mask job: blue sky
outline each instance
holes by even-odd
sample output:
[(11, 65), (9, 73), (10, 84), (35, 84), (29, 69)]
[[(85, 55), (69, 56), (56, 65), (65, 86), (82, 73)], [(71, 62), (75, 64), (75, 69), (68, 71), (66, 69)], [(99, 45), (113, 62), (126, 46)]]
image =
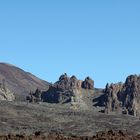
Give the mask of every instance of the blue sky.
[(17, 0), (5, 0), (0, 2), (0, 61), (10, 63), (18, 66), (25, 70), (30, 72), (50, 82), (56, 81), (61, 74), (66, 72), (69, 75), (76, 75), (79, 79), (83, 79), (87, 76), (93, 77), (96, 87), (104, 87), (106, 83), (124, 81), (126, 77), (131, 74), (139, 74), (140, 72), (140, 13), (140, 0), (66, 0), (25, 0), (21, 1)]

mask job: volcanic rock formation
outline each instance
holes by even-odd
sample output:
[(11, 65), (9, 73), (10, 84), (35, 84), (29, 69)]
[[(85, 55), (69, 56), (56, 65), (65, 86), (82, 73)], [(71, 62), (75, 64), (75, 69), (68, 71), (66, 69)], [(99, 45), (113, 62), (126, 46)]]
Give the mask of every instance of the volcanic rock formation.
[(39, 91), (38, 87), (35, 92), (36, 93), (30, 92), (30, 93), (26, 98), (27, 101), (31, 103), (36, 103), (41, 102), (41, 93), (42, 93), (40, 89)]
[(123, 114), (127, 114), (131, 115), (138, 116), (140, 115), (140, 76), (136, 75), (131, 75), (129, 76), (128, 76), (124, 84), (120, 83), (116, 84), (110, 84), (112, 85), (107, 84), (105, 90), (104, 89), (105, 95), (105, 100), (104, 98), (105, 104), (105, 111), (108, 113), (112, 111), (122, 111)]
[(89, 77), (88, 76), (85, 80), (85, 81), (82, 82), (82, 88), (86, 89), (90, 89), (93, 90), (94, 88), (94, 81)]
[(107, 84), (105, 90), (104, 89), (105, 95), (105, 99), (104, 97), (105, 103), (105, 112), (108, 113), (112, 111), (119, 111), (121, 105), (119, 99), (118, 101), (118, 97), (122, 89), (123, 85), (122, 83), (117, 83), (119, 84), (110, 84), (112, 85)]
[(42, 93), (42, 99), (44, 102), (55, 103), (66, 103), (70, 102), (74, 105), (78, 104), (82, 104), (83, 103), (82, 98), (83, 94), (82, 96), (82, 90), (86, 89), (87, 90), (93, 90), (94, 88), (94, 83), (92, 79), (88, 77), (87, 77), (85, 81), (78, 80), (75, 76), (69, 77), (68, 77), (66, 73), (62, 75), (61, 75), (58, 81), (52, 85), (50, 85), (49, 90), (45, 92)]

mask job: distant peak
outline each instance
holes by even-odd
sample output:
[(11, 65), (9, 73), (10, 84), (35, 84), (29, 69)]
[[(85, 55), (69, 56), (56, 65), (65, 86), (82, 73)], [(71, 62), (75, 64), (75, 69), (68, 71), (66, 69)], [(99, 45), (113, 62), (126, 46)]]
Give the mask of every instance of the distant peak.
[(15, 65), (8, 63), (4, 62), (0, 62), (0, 66), (1, 65), (14, 66), (15, 68)]

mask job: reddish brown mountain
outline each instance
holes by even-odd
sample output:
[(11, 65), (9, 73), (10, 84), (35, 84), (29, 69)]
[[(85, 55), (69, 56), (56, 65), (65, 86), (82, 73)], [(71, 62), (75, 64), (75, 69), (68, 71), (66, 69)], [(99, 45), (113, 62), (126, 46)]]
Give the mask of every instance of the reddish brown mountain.
[(4, 63), (0, 63), (0, 83), (5, 82), (5, 86), (12, 92), (14, 92), (15, 95), (19, 96), (23, 96), (27, 95), (30, 91), (34, 91), (38, 88), (42, 90), (44, 90), (48, 89), (49, 83), (43, 80), (42, 80), (28, 72), (26, 72), (23, 70), (15, 66), (8, 64)]

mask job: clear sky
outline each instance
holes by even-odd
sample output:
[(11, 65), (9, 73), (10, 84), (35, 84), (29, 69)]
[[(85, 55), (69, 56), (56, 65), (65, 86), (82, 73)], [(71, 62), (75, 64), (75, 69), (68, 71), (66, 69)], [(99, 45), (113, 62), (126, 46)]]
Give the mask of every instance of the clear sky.
[(53, 82), (57, 80), (61, 74), (66, 72), (69, 75), (76, 75), (79, 79), (83, 79), (87, 76), (93, 77), (96, 87), (104, 87), (106, 83), (124, 81), (126, 77), (131, 74), (140, 74), (140, 0), (21, 0), (0, 0), (0, 61), (10, 63), (18, 66), (25, 70), (30, 72), (50, 82)]

